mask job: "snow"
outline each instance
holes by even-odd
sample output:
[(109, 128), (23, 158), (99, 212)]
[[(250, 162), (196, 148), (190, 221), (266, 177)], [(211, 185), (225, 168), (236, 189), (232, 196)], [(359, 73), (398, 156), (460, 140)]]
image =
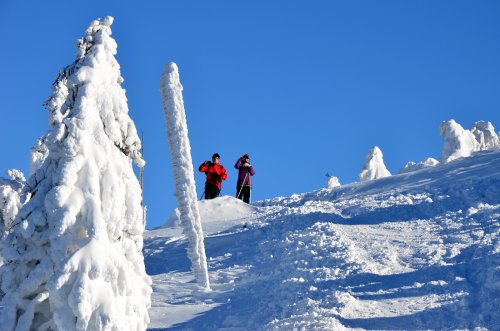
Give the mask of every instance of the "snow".
[(440, 132), (444, 139), (444, 144), (442, 152), (441, 161), (445, 163), (463, 157), (469, 156), (475, 151), (479, 150), (479, 145), (473, 133), (465, 129), (459, 124), (452, 119), (447, 121), (442, 122), (440, 128)]
[(341, 186), (340, 182), (338, 178), (334, 176), (329, 176), (331, 175), (327, 174), (328, 179), (326, 187), (329, 188), (333, 188)]
[(379, 147), (375, 146), (368, 152), (365, 159), (365, 163), (362, 170), (359, 174), (359, 181), (367, 181), (381, 178), (391, 176), (391, 173), (387, 169), (385, 165), (383, 160), (383, 156), (382, 152)]
[(411, 161), (406, 164), (403, 168), (398, 171), (398, 175), (399, 174), (415, 171), (424, 168), (433, 167), (437, 165), (441, 163), (437, 160), (431, 157), (429, 157), (418, 163), (416, 163)]
[(187, 124), (182, 93), (182, 86), (180, 82), (178, 68), (175, 63), (170, 63), (165, 65), (164, 72), (161, 78), (160, 89), (162, 95), (163, 105), (163, 109), (166, 121), (167, 133), (167, 139), (169, 144), (176, 189), (175, 194), (179, 212), (180, 223), (183, 228), (185, 235), (189, 238), (188, 255), (192, 264), (192, 270), (200, 287), (209, 290), (210, 288), (204, 243), (203, 230), (201, 224), (200, 214), (198, 209), (196, 188), (189, 140), (188, 135)]
[(188, 240), (177, 225), (175, 211), (165, 227), (146, 232), (144, 251), (148, 273), (152, 275), (154, 288), (150, 330), (221, 330), (326, 330), (393, 329), (404, 330), (427, 329), (494, 330), (500, 323), (500, 270), (500, 151), (486, 151), (446, 164), (441, 164), (394, 176), (262, 201), (246, 206), (232, 197), (225, 196), (209, 201), (199, 201), (199, 208), (202, 219), (212, 292), (196, 291), (184, 251)]
[(0, 330), (54, 329), (59, 330), (144, 330), (149, 322), (148, 310), (150, 306), (151, 280), (146, 273), (142, 252), (144, 224), (140, 187), (132, 168), (132, 159), (139, 166), (145, 166), (139, 151), (141, 147), (134, 124), (128, 115), (128, 108), (118, 64), (115, 59), (116, 43), (111, 37), (111, 17), (91, 22), (83, 39), (78, 42), (79, 49), (76, 61), (61, 71), (53, 86), (52, 95), (46, 103), (51, 129), (40, 139), (32, 150), (31, 174), (22, 193), (26, 198), (15, 218), (12, 226), (2, 244), (2, 254), (5, 262), (0, 271), (1, 288), (3, 292)]
[(2, 230), (0, 272), (1, 330), (230, 330), (422, 330), (426, 329), (497, 330), (500, 322), (500, 140), (491, 122), (477, 121), (469, 131), (453, 120), (444, 121), (440, 127), (444, 140), (441, 162), (430, 157), (418, 163), (410, 162), (393, 177), (385, 167), (381, 150), (375, 146), (368, 154), (358, 182), (341, 186), (337, 178), (330, 175), (325, 189), (247, 204), (229, 195), (197, 202), (184, 105), (178, 69), (174, 63), (166, 64), (160, 87), (162, 94), (178, 204), (164, 227), (146, 232), (141, 190), (131, 164), (144, 167), (137, 130), (130, 117), (116, 54), (117, 45), (111, 36), (112, 16), (93, 21), (77, 44), (77, 61), (60, 71), (46, 105), (51, 130), (37, 141), (31, 152), (30, 177), (26, 180), (19, 170), (9, 170), (6, 178), (0, 178), (0, 223)]
[(476, 140), (479, 144), (479, 150), (492, 150), (500, 148), (500, 140), (491, 122), (483, 121), (479, 121), (473, 124), (471, 131), (474, 136), (475, 136)]

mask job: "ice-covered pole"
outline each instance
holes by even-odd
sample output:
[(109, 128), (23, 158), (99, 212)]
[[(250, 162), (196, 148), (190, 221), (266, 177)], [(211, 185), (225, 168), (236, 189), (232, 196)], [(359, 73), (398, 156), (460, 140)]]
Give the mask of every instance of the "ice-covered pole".
[(192, 264), (192, 270), (199, 286), (206, 289), (210, 289), (207, 263), (205, 251), (203, 233), (198, 206), (190, 144), (188, 134), (182, 91), (183, 88), (180, 82), (178, 68), (175, 63), (167, 63), (164, 68), (164, 72), (161, 77), (160, 84), (160, 91), (162, 95), (163, 107), (163, 111), (165, 115), (167, 131), (167, 139), (169, 144), (175, 183), (175, 196), (180, 214), (181, 225), (184, 233), (188, 239), (188, 255)]

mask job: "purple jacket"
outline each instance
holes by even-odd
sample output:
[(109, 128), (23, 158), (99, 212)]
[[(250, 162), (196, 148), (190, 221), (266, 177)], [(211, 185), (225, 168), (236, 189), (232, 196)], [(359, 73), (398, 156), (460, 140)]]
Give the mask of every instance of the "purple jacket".
[(244, 185), (251, 186), (251, 177), (256, 173), (251, 165), (247, 167), (247, 166), (242, 165), (244, 164), (241, 158), (235, 163), (235, 168), (239, 170), (238, 176), (237, 185)]

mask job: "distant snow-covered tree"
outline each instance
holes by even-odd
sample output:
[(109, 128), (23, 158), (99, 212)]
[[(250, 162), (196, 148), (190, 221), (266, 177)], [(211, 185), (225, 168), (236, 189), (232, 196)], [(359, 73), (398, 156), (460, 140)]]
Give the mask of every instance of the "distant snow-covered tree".
[(0, 270), (1, 289), (5, 294), (1, 304), (3, 308), (0, 324), (0, 330), (145, 330), (149, 321), (148, 310), (150, 304), (151, 282), (146, 273), (142, 251), (144, 225), (140, 186), (132, 168), (132, 159), (141, 168), (145, 164), (140, 153), (141, 144), (134, 125), (128, 114), (127, 102), (118, 63), (115, 58), (117, 46), (111, 35), (112, 17), (92, 21), (83, 38), (78, 41), (77, 61), (61, 71), (54, 84), (52, 94), (46, 103), (51, 129), (37, 144), (32, 151), (32, 173), (26, 184), (32, 197), (18, 212), (11, 230), (4, 242), (4, 264)]
[(442, 152), (441, 162), (446, 163), (462, 157), (470, 156), (472, 153), (479, 150), (480, 146), (473, 133), (468, 130), (463, 129), (463, 127), (454, 120), (450, 119), (441, 123), (440, 128), (440, 132), (444, 139), (444, 144)]
[(338, 178), (327, 173), (326, 175), (327, 179), (327, 183), (326, 188), (332, 188), (339, 187), (341, 186), (340, 182)]
[(165, 65), (164, 72), (161, 77), (160, 88), (163, 101), (163, 109), (166, 121), (167, 131), (167, 138), (169, 145), (174, 174), (175, 184), (176, 189), (175, 194), (179, 211), (180, 222), (184, 233), (188, 239), (188, 255), (191, 261), (192, 266), (192, 270), (199, 286), (206, 289), (210, 289), (208, 271), (201, 220), (198, 205), (190, 145), (182, 93), (183, 88), (180, 82), (178, 69), (176, 63), (170, 63)]
[(471, 131), (474, 136), (476, 140), (479, 144), (479, 150), (492, 150), (500, 148), (500, 140), (491, 122), (485, 121), (479, 121), (473, 124)]
[(437, 160), (431, 157), (429, 157), (418, 163), (412, 162), (411, 161), (406, 164), (403, 168), (398, 171), (398, 174), (406, 173), (414, 171), (421, 169), (435, 166), (441, 163)]
[(387, 169), (385, 165), (383, 160), (383, 156), (382, 152), (379, 147), (375, 146), (370, 150), (366, 156), (364, 166), (358, 176), (360, 182), (362, 182), (381, 178), (391, 176), (391, 173)]

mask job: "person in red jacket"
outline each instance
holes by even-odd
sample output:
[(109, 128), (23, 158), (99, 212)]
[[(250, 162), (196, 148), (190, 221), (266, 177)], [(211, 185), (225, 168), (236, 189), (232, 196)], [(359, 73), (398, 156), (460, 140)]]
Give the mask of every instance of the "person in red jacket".
[(205, 173), (206, 175), (205, 191), (204, 192), (205, 199), (212, 199), (218, 197), (220, 193), (222, 185), (222, 181), (227, 179), (227, 174), (226, 170), (220, 163), (220, 155), (216, 152), (212, 157), (212, 162), (206, 161), (199, 166), (199, 171)]

